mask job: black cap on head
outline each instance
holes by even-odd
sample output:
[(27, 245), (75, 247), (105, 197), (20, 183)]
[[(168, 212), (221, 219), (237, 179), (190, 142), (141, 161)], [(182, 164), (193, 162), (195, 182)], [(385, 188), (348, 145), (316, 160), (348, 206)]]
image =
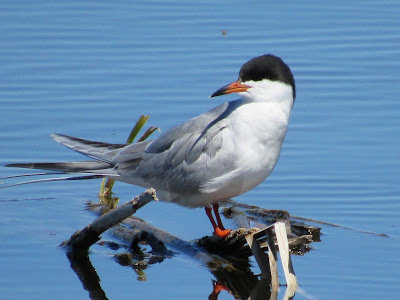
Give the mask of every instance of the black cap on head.
[(264, 79), (268, 79), (272, 81), (279, 81), (291, 85), (293, 90), (293, 99), (296, 95), (296, 91), (294, 78), (292, 73), (289, 67), (284, 63), (282, 59), (276, 56), (270, 54), (266, 54), (252, 59), (245, 63), (240, 70), (239, 75), (239, 79), (241, 82), (252, 81), (260, 81)]

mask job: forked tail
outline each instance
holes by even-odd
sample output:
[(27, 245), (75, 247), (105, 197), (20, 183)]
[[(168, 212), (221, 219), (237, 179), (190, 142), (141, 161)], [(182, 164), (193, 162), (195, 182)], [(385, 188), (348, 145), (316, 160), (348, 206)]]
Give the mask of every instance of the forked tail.
[(33, 183), (66, 180), (80, 180), (107, 177), (119, 177), (118, 173), (113, 170), (115, 163), (112, 159), (118, 151), (127, 145), (121, 144), (111, 144), (91, 141), (58, 134), (52, 134), (51, 136), (54, 140), (67, 147), (73, 150), (95, 159), (96, 160), (90, 161), (64, 162), (24, 163), (7, 164), (6, 167), (10, 167), (34, 169), (53, 171), (53, 172), (33, 173), (0, 178), (1, 181), (24, 177), (41, 176), (68, 175), (68, 176), (37, 179), (1, 186), (0, 184), (0, 188), (4, 188), (19, 185)]

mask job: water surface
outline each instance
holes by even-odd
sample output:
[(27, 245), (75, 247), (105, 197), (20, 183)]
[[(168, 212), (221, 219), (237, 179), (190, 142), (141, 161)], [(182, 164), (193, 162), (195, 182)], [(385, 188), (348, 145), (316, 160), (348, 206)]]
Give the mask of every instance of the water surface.
[[(298, 292), (294, 299), (396, 299), (399, 293), (400, 203), (398, 197), (400, 190), (400, 105), (398, 100), (400, 69), (400, 3), (396, 1), (289, 2), (253, 1), (243, 3), (200, 1), (183, 2), (171, 1), (96, 1), (55, 2), (51, 1), (4, 1), (0, 6), (0, 104), (0, 163), (81, 159), (80, 155), (59, 146), (48, 137), (48, 133), (55, 132), (96, 140), (119, 143), (124, 141), (137, 118), (142, 114), (151, 114), (149, 123), (164, 130), (234, 97), (207, 99), (217, 88), (236, 79), (240, 66), (250, 58), (266, 53), (280, 55), (293, 70), (297, 85), (297, 96), (281, 158), (273, 174), (262, 185), (235, 200), (268, 208), (288, 210), (291, 214), (338, 224), (359, 230), (388, 234), (388, 238), (322, 225), (322, 242), (313, 244), (314, 250), (304, 256), (293, 258), (294, 267), (303, 292)], [(87, 201), (96, 201), (100, 180), (30, 185), (0, 190), (0, 231), (0, 299), (71, 299), (88, 299), (88, 294), (71, 268), (64, 250), (57, 246), (75, 231), (89, 224), (96, 217), (84, 209)], [(213, 275), (204, 267), (182, 254), (145, 269), (146, 281), (138, 281), (134, 270), (115, 264), (112, 249), (95, 246), (89, 256), (101, 279), (101, 285), (109, 299), (133, 297), (151, 299), (205, 299), (211, 293)], [(153, 224), (189, 240), (209, 234), (211, 229), (202, 209), (191, 210), (170, 204), (153, 203), (141, 209), (138, 215)], [(114, 189), (123, 202), (142, 192), (140, 188), (119, 183)], [(0, 167), (0, 177), (22, 174), (23, 170)], [(233, 299), (224, 290), (218, 299)]]

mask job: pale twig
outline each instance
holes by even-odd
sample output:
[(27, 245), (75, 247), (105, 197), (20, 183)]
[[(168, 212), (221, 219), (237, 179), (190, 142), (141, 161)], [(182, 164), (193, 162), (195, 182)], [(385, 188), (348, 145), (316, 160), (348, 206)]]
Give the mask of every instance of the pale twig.
[(69, 240), (63, 243), (73, 249), (86, 250), (92, 245), (99, 240), (99, 236), (105, 231), (115, 225), (119, 223), (128, 217), (133, 214), (140, 208), (145, 205), (149, 202), (156, 199), (155, 189), (149, 189), (139, 196), (134, 198), (133, 200), (119, 207), (114, 209), (103, 215), (97, 219), (91, 224), (87, 226), (83, 229), (73, 234)]

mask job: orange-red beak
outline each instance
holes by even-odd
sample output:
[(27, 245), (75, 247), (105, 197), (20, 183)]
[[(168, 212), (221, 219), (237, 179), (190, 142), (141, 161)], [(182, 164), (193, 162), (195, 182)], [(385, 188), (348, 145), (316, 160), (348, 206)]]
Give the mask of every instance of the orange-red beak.
[(218, 96), (223, 95), (234, 93), (243, 92), (250, 88), (251, 87), (242, 83), (239, 80), (224, 86), (212, 94), (210, 97), (214, 97)]

